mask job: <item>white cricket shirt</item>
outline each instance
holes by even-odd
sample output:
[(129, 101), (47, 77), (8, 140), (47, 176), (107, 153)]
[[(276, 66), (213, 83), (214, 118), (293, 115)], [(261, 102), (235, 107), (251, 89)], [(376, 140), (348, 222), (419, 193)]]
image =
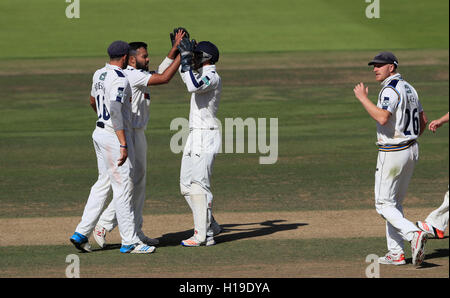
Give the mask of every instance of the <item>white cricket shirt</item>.
[(150, 72), (143, 70), (137, 69), (129, 65), (124, 71), (130, 83), (132, 90), (132, 128), (146, 128), (149, 118), (150, 93), (150, 89), (148, 85), (148, 81), (152, 75)]
[(192, 93), (191, 98), (190, 107), (189, 124), (190, 128), (203, 129), (218, 129), (219, 127), (216, 117), (220, 99), (222, 86), (221, 79), (216, 70), (216, 65), (208, 65), (198, 70), (199, 72), (188, 71), (188, 72), (181, 73), (181, 66), (179, 70), (182, 78), (187, 87), (188, 91)]
[(402, 78), (400, 74), (395, 74), (385, 79), (381, 84), (383, 87), (379, 94), (377, 107), (387, 110), (392, 114), (389, 118), (388, 122), (384, 125), (377, 124), (377, 145), (400, 145), (405, 144), (413, 140), (417, 139), (420, 133), (420, 120), (419, 113), (423, 111), (417, 92), (411, 85)]
[[(94, 73), (92, 81), (91, 96), (95, 98), (96, 106), (97, 107), (98, 121), (104, 123), (106, 129), (110, 130), (122, 129), (120, 128), (131, 130), (131, 88), (127, 78), (123, 71), (120, 67), (106, 63), (105, 67), (98, 70)], [(111, 118), (111, 102), (115, 102), (113, 101), (122, 103), (122, 108), (121, 110), (123, 123), (121, 127), (114, 127)]]
[[(148, 82), (154, 72), (143, 70), (137, 69), (129, 65), (124, 71), (130, 83), (132, 90), (132, 128), (142, 128), (146, 129), (149, 120), (150, 114), (149, 108), (150, 106), (150, 87), (148, 86)], [(159, 66), (157, 72), (158, 74), (162, 74), (170, 65), (174, 60), (166, 57)]]

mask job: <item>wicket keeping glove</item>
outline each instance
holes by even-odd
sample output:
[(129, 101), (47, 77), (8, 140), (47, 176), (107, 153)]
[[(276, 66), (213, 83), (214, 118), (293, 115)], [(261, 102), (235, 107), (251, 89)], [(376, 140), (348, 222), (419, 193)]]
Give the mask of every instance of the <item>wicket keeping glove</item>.
[(180, 61), (181, 67), (181, 72), (185, 72), (190, 70), (192, 69), (193, 57), (193, 53), (195, 46), (195, 40), (190, 41), (189, 39), (184, 37), (181, 41), (177, 48), (178, 48), (179, 51), (181, 56), (181, 63)]

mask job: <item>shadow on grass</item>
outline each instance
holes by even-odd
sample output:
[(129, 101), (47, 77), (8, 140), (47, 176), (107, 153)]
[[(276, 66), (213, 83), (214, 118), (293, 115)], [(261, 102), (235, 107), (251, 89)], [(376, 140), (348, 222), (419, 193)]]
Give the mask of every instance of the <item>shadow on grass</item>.
[[(449, 249), (436, 249), (431, 253), (427, 253), (426, 251), (425, 259), (423, 262), (417, 269), (423, 269), (428, 268), (439, 267), (442, 265), (435, 264), (428, 261), (439, 258), (448, 258), (449, 256)], [(412, 258), (408, 258), (406, 261), (408, 265), (412, 263)]]
[(427, 252), (426, 254), (426, 258), (424, 259), (433, 259), (438, 258), (449, 257), (449, 249), (435, 249), (432, 253), (428, 254)]
[(115, 243), (117, 244), (106, 244), (104, 248), (99, 248), (101, 247), (93, 249), (92, 248), (92, 252), (98, 251), (113, 250), (117, 250), (121, 248), (121, 244), (119, 243)]
[[(217, 244), (244, 239), (264, 236), (279, 232), (297, 229), (298, 227), (308, 225), (307, 223), (279, 224), (287, 220), (269, 220), (258, 223), (225, 224), (221, 225), (223, 230), (220, 235), (214, 237)], [(159, 247), (172, 246), (178, 246), (182, 240), (187, 239), (193, 235), (193, 229), (173, 233), (165, 234), (159, 239), (160, 241)], [(253, 226), (258, 225), (262, 227), (254, 227), (246, 228), (246, 226)]]

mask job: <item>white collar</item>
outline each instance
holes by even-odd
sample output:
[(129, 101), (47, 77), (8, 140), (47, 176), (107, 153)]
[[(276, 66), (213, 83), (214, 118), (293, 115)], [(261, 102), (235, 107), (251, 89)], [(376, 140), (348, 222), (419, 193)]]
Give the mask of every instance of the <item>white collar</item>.
[(394, 79), (402, 79), (401, 75), (400, 73), (396, 73), (396, 74), (390, 76), (384, 80), (381, 84), (383, 86), (385, 86), (389, 84), (389, 82), (393, 80)]
[(121, 70), (123, 69), (118, 66), (109, 64), (110, 63), (106, 63), (106, 67), (119, 70)]

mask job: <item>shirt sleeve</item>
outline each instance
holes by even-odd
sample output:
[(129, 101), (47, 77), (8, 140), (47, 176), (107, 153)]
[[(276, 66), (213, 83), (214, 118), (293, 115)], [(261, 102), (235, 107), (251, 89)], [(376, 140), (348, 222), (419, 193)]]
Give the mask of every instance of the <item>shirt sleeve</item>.
[(182, 73), (180, 72), (184, 82), (186, 85), (189, 92), (194, 93), (202, 93), (217, 88), (220, 79), (216, 72), (211, 71), (206, 73), (202, 75), (196, 74), (192, 70)]
[(112, 101), (110, 104), (110, 110), (111, 122), (113, 127), (115, 131), (122, 130), (124, 129), (123, 119), (122, 112), (122, 104), (117, 101)]
[(127, 94), (126, 94), (128, 83), (129, 85), (128, 79), (124, 77), (118, 77), (112, 84), (109, 92), (110, 108), (111, 122), (115, 130), (120, 130), (124, 128), (123, 122), (122, 111), (122, 105), (126, 99)]
[(390, 112), (392, 114), (394, 113), (397, 108), (398, 104), (400, 100), (400, 96), (396, 90), (390, 87), (385, 87), (382, 91), (380, 95), (379, 102), (379, 107)]
[(184, 83), (186, 83), (185, 78), (185, 73), (181, 72), (181, 70), (182, 66), (180, 65), (178, 69), (178, 71), (183, 82)]
[(128, 78), (124, 78), (120, 77), (113, 82), (109, 91), (109, 95), (108, 97), (110, 101), (111, 102), (116, 101), (122, 103), (124, 102), (125, 98), (125, 91), (129, 83), (127, 79)]
[(143, 87), (144, 87), (148, 86), (148, 82), (152, 75), (151, 73), (143, 70), (134, 70), (132, 75), (131, 73), (129, 76), (130, 83), (134, 86)]

